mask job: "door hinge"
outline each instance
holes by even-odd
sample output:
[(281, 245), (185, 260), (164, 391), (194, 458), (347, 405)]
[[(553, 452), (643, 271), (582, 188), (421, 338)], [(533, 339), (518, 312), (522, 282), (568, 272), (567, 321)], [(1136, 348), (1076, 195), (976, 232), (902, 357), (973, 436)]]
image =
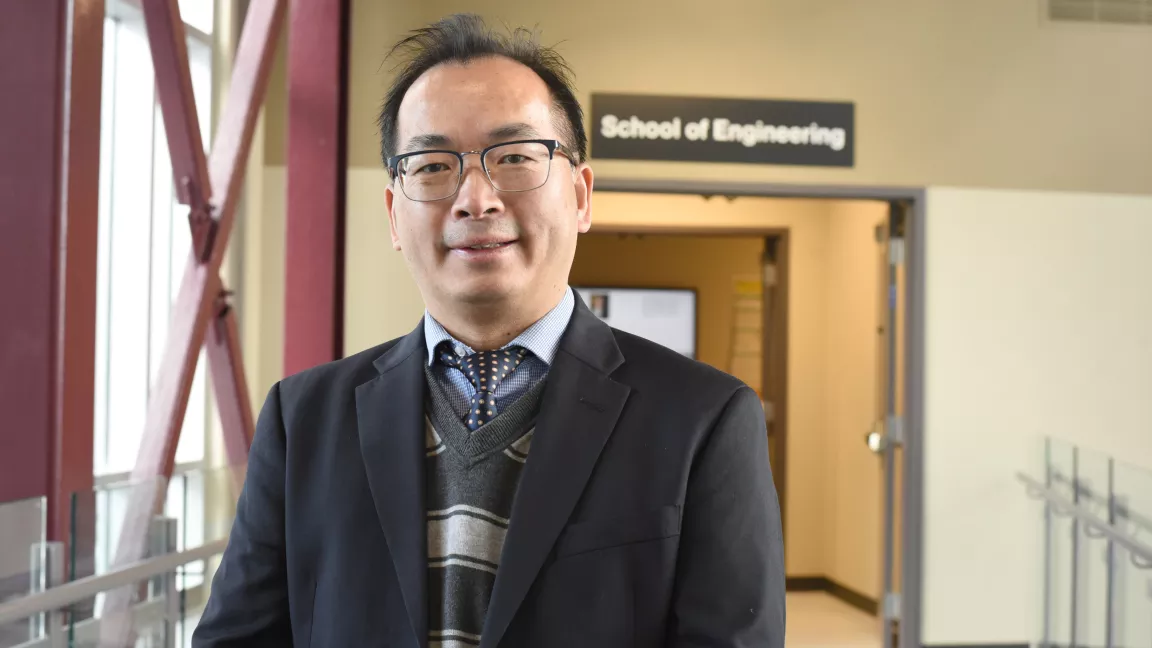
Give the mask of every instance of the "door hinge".
[(887, 419), (887, 432), (886, 437), (888, 442), (896, 445), (903, 446), (905, 442), (904, 425), (904, 421), (902, 416), (890, 415)]
[(901, 614), (902, 596), (898, 593), (888, 593), (884, 596), (883, 605), (883, 618), (887, 620), (901, 620)]
[(889, 240), (889, 260), (892, 265), (903, 265), (905, 260), (905, 242), (903, 238), (894, 237)]
[(762, 279), (765, 286), (772, 287), (777, 286), (777, 278), (778, 274), (776, 265), (772, 264), (765, 264), (763, 267), (763, 274)]

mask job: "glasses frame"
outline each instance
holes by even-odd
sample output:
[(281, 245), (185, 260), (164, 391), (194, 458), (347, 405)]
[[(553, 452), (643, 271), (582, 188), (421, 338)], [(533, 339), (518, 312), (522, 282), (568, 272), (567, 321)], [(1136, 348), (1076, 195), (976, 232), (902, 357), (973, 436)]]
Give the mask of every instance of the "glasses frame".
[[(547, 183), (550, 178), (552, 162), (557, 152), (565, 156), (573, 168), (577, 168), (577, 163), (568, 148), (556, 139), (526, 139), (495, 143), (483, 149), (462, 152), (445, 149), (429, 149), (400, 154), (387, 159), (387, 168), (391, 179), (397, 182), (406, 197), (415, 202), (435, 202), (456, 196), (462, 183), (466, 155), (478, 155), (484, 175), (490, 186), (496, 191), (506, 193), (522, 193), (535, 190)], [(541, 184), (529, 189), (513, 190), (500, 189), (496, 186), (491, 177), (485, 161), (487, 153), (496, 148), (516, 144), (540, 144), (545, 146), (549, 153), (549, 161), (548, 172)], [(456, 185), (452, 192), (440, 198), (422, 200), (413, 198), (407, 194), (402, 178), (398, 171), (398, 166), (405, 158), (432, 153), (454, 154), (459, 160), (457, 180)]]

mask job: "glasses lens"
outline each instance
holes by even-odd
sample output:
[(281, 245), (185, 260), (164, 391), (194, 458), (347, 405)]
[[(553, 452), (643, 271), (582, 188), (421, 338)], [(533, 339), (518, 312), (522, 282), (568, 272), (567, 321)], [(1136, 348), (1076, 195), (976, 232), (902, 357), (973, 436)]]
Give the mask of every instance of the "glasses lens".
[(419, 154), (402, 159), (398, 164), (397, 169), (403, 191), (410, 200), (427, 201), (437, 200), (450, 196), (456, 191), (460, 176), (460, 159), (451, 153), (433, 153)]
[(540, 187), (548, 180), (550, 167), (550, 156), (548, 147), (539, 143), (513, 143), (495, 147), (488, 152), (484, 160), (487, 171), (494, 187), (502, 191), (527, 191)]

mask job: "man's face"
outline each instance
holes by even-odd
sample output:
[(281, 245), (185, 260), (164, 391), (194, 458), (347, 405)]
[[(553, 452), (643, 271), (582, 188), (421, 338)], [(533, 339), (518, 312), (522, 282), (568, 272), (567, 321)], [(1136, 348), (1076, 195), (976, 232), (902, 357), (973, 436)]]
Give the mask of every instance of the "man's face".
[[(592, 172), (585, 164), (574, 170), (566, 155), (556, 152), (546, 184), (534, 190), (516, 193), (496, 191), (483, 173), (478, 155), (466, 155), (460, 187), (454, 195), (428, 203), (408, 199), (395, 178), (386, 190), (393, 248), (401, 250), (429, 307), (445, 309), (467, 304), (540, 310), (551, 305), (566, 286), (575, 251), (577, 235), (590, 229)], [(443, 64), (426, 72), (409, 88), (398, 111), (398, 153), (435, 149), (475, 151), (500, 142), (527, 139), (556, 139), (569, 146), (556, 127), (557, 118), (546, 83), (527, 67), (508, 59), (493, 57), (462, 64)]]

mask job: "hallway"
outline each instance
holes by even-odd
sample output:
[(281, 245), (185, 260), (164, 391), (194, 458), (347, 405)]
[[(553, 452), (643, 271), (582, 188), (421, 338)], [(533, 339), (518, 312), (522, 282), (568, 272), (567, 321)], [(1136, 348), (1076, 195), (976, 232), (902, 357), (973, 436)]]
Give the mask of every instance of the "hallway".
[(796, 592), (787, 594), (787, 648), (877, 648), (881, 645), (879, 620), (823, 592)]

